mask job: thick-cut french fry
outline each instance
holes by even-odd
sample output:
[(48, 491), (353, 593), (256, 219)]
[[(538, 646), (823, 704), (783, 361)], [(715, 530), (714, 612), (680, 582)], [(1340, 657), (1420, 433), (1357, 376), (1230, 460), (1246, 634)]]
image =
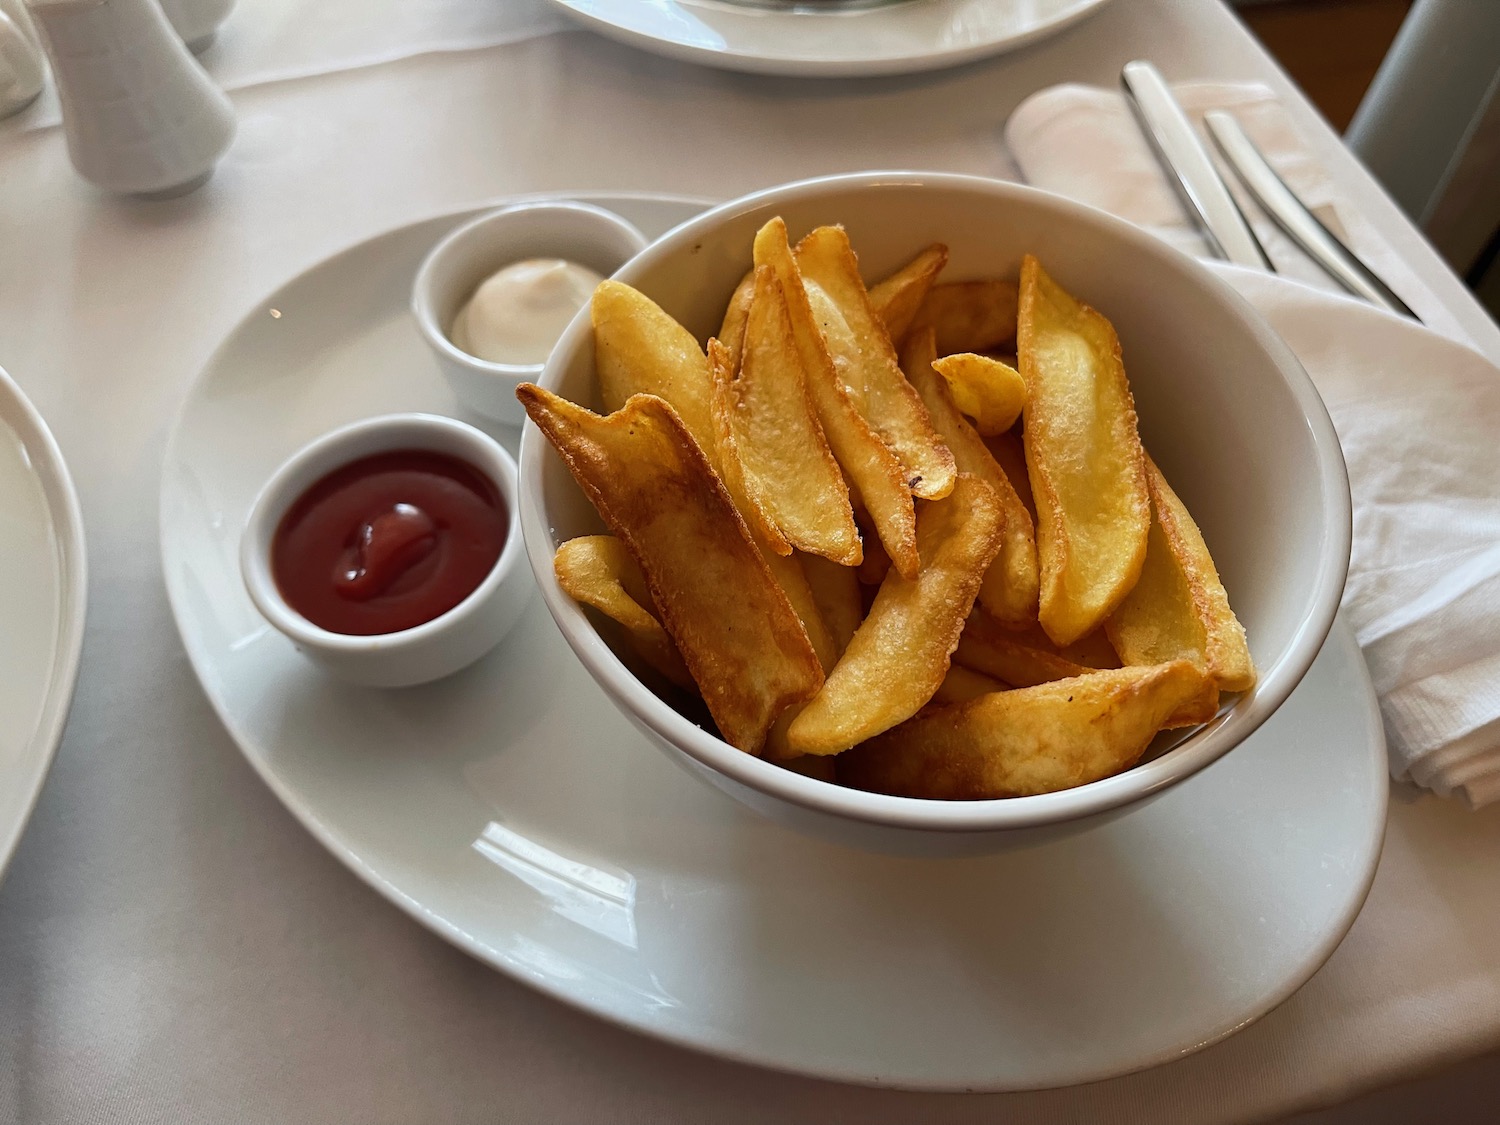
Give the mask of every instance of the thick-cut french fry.
[(938, 275), (947, 262), (948, 248), (940, 243), (935, 243), (924, 250), (908, 263), (869, 290), (870, 303), (884, 325), (893, 344), (899, 346)]
[(712, 384), (706, 356), (695, 337), (644, 294), (623, 283), (608, 280), (597, 286), (591, 301), (591, 316), (594, 327), (596, 369), (605, 413), (617, 412), (631, 396), (642, 393), (656, 395), (671, 405), (716, 470), (718, 465), (711, 405)]
[[(975, 610), (953, 655), (954, 667), (966, 667), (1003, 680), (1017, 687), (1032, 686), (1085, 674), (1090, 671), (1115, 669), (1121, 665), (1102, 628), (1063, 650), (1058, 650), (1040, 629), (1013, 632), (999, 627), (983, 613)], [(1200, 693), (1185, 703), (1163, 722), (1163, 729), (1200, 725), (1213, 718), (1219, 708), (1219, 689), (1211, 678), (1206, 678)]]
[[(674, 409), (716, 472), (721, 468), (712, 412), (713, 379), (708, 361), (693, 337), (653, 302), (638, 291), (620, 283), (606, 282), (597, 288), (592, 304), (596, 328), (596, 363), (607, 409), (616, 410), (633, 394), (644, 393), (660, 396)], [(818, 613), (799, 561), (791, 556), (791, 548), (777, 529), (749, 526), (750, 533), (777, 582), (791, 602), (826, 670), (838, 658), (831, 636)], [(745, 520), (753, 505), (730, 481), (724, 481), (736, 510)]]
[(773, 577), (724, 487), (683, 422), (665, 400), (649, 395), (632, 396), (618, 412), (602, 417), (531, 384), (521, 384), (516, 396), (566, 463), (576, 481), (640, 567), (663, 625), (679, 650), (726, 742), (758, 754), (774, 719), (789, 707), (815, 694), (825, 676), (802, 622)]
[(903, 721), (924, 705), (942, 683), (950, 658), (979, 588), (980, 579), (1000, 547), (1003, 515), (992, 489), (978, 478), (963, 473), (947, 499), (923, 505), (918, 518), (918, 541), (924, 566), (914, 582), (893, 571), (883, 583), (869, 613), (818, 694), (805, 706), (786, 732), (792, 752), (835, 755)]
[(1022, 441), (1017, 431), (1014, 430), (985, 439), (986, 446), (1005, 473), (1030, 517), (1034, 529), (1036, 521), (1036, 513)]
[(1045, 642), (1037, 643), (1021, 633), (1013, 633), (1000, 627), (984, 613), (976, 611), (969, 619), (953, 656), (954, 662), (996, 678), (1016, 687), (1026, 687), (1085, 674), (1089, 668), (1060, 654)]
[(554, 568), (560, 587), (579, 603), (591, 606), (623, 627), (633, 646), (645, 661), (674, 684), (689, 689), (694, 688), (694, 682), (674, 644), (658, 620), (644, 577), (621, 541), (611, 535), (594, 535), (575, 538), (560, 545), (555, 553)]
[(782, 288), (807, 384), (831, 449), (872, 520), (879, 538), (900, 572), (914, 578), (921, 566), (915, 539), (915, 516), (911, 492), (901, 463), (855, 408), (836, 372), (811, 309), (804, 285), (787, 240), (785, 224), (777, 217), (761, 228), (754, 241), (754, 264), (771, 265)]
[(832, 634), (823, 618), (805, 574), (802, 558), (795, 554), (783, 556), (768, 550), (763, 539), (759, 538), (752, 530), (751, 537), (757, 544), (775, 582), (782, 590), (801, 621), (825, 673), (836, 663), (839, 653)]
[(949, 668), (942, 683), (931, 700), (932, 705), (947, 705), (966, 702), (983, 695), (1008, 689), (1007, 685), (987, 675), (973, 670), (954, 662)]
[(864, 615), (857, 568), (842, 566), (817, 555), (798, 555), (814, 600), (831, 635), (837, 655), (841, 655), (861, 623)]
[[(839, 227), (823, 226), (812, 231), (795, 248), (795, 262), (804, 282), (825, 292), (842, 315), (857, 351), (841, 357), (847, 362), (845, 380), (854, 390), (855, 401), (859, 403), (862, 387), (864, 417), (906, 469), (908, 486), (915, 496), (926, 499), (941, 499), (951, 490), (956, 472), (953, 457), (934, 429), (922, 401), (903, 376), (885, 327), (873, 310), (845, 231)], [(839, 356), (840, 342), (831, 337), (826, 341), (830, 351)]]
[(741, 281), (734, 292), (726, 309), (718, 336), (719, 340), (728, 352), (731, 362), (731, 371), (737, 371), (740, 362), (745, 330), (755, 286), (755, 272), (752, 268)]
[(842, 312), (829, 294), (816, 284), (803, 279), (803, 284), (813, 318), (821, 334), (840, 386), (850, 401), (863, 417), (868, 405), (867, 389), (860, 367), (860, 353), (858, 343)]
[(1134, 588), (1106, 623), (1109, 638), (1124, 664), (1137, 665), (1171, 659), (1190, 659), (1205, 667), (1221, 691), (1246, 691), (1255, 684), (1255, 671), (1242, 628), (1229, 606), (1228, 599), (1198, 527), (1152, 461), (1146, 460), (1153, 513), (1145, 564)]
[(992, 350), (1013, 340), (1017, 331), (1018, 289), (1015, 282), (993, 279), (939, 284), (932, 286), (908, 331), (926, 327), (934, 328), (939, 356), (965, 352), (980, 353)]
[(1005, 520), (1001, 551), (984, 576), (978, 599), (985, 609), (1005, 623), (1019, 627), (1037, 620), (1039, 575), (1032, 521), (1003, 470), (995, 461), (979, 435), (957, 409), (947, 384), (934, 370), (933, 335), (929, 327), (912, 332), (904, 348), (902, 360), (907, 377), (920, 394), (940, 435), (952, 452), (961, 471), (977, 476), (994, 489)]
[(715, 340), (710, 342), (710, 366), (714, 380), (713, 406), (721, 463), (732, 495), (746, 497), (754, 519), (768, 537), (780, 536), (794, 547), (852, 567), (862, 560), (861, 546), (844, 477), (823, 435), (806, 384), (781, 288), (769, 265), (756, 269), (755, 286), (737, 374), (731, 368), (727, 350)]
[(1114, 329), (1102, 315), (1075, 300), (1049, 277), (1030, 254), (1023, 260), (1019, 328), (1020, 361), (1029, 396), (1024, 413), (1025, 451), (1038, 518), (1036, 532), (1041, 577), (1039, 621), (1056, 644), (1065, 646), (1096, 628), (1116, 608), (1137, 581), (1145, 556), (1151, 511), (1134, 407)]
[(1025, 381), (1014, 368), (998, 360), (972, 353), (957, 353), (937, 359), (932, 366), (947, 382), (957, 408), (971, 420), (975, 429), (984, 437), (1007, 432), (1021, 415), (1026, 399)]
[(1189, 661), (1094, 672), (1041, 685), (981, 696), (971, 702), (933, 710), (882, 735), (836, 760), (839, 782), (877, 792), (932, 799), (990, 799), (1053, 792), (1108, 777), (1137, 763), (1166, 718), (1202, 691), (1206, 676)]

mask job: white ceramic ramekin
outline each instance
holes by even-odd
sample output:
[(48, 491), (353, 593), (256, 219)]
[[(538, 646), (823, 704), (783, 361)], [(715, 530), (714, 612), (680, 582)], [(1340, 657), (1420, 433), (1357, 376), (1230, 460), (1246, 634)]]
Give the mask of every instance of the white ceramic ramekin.
[[(252, 506), (241, 541), (240, 563), (247, 591), (262, 615), (314, 662), (339, 679), (366, 686), (397, 687), (432, 681), (457, 671), (489, 652), (512, 628), (530, 596), (532, 583), (521, 564), (523, 540), (519, 530), (516, 463), (505, 449), (481, 431), (454, 419), (424, 414), (399, 414), (366, 419), (334, 430), (299, 450), (269, 478)], [(309, 486), (339, 467), (368, 456), (401, 449), (441, 452), (466, 461), (495, 485), (507, 509), (508, 527), (500, 558), (478, 587), (455, 607), (426, 623), (398, 632), (368, 636), (343, 635), (316, 626), (289, 606), (276, 586), (270, 562), (272, 540), (285, 513)]]
[[(1260, 675), (1258, 686), (1174, 748), (1122, 774), (1066, 791), (1003, 800), (939, 802), (856, 791), (806, 777), (736, 750), (677, 711), (638, 681), (556, 580), (551, 562), (558, 542), (600, 530), (599, 517), (537, 428), (526, 426), (521, 449), (521, 517), (531, 563), (544, 599), (570, 646), (617, 706), (669, 756), (702, 779), (774, 819), (860, 846), (922, 855), (993, 851), (1084, 828), (1137, 808), (1228, 753), (1276, 711), (1310, 667), (1334, 621), (1349, 562), (1352, 529), (1348, 479), (1337, 436), (1315, 388), (1289, 349), (1242, 298), (1200, 264), (1138, 228), (1076, 202), (1018, 185), (939, 173), (872, 172), (785, 185), (724, 204), (666, 234), (619, 272), (618, 279), (642, 290), (702, 340), (718, 330), (727, 300), (750, 264), (753, 234), (767, 219), (780, 214), (796, 239), (818, 223), (843, 223), (868, 281), (878, 280), (935, 240), (949, 245), (945, 280), (1016, 274), (1023, 253), (1035, 253), (1060, 284), (1109, 316), (1120, 336), (1146, 446), (1200, 524), (1247, 635)], [(580, 404), (597, 404), (592, 326), (576, 318), (551, 354), (540, 384)]]
[(572, 201), (539, 201), (506, 207), (466, 223), (445, 236), (426, 257), (415, 276), (411, 308), (422, 336), (435, 353), (443, 374), (463, 406), (485, 418), (518, 427), (526, 418), (513, 392), (521, 382), (537, 380), (543, 364), (516, 365), (489, 362), (470, 355), (454, 344), (448, 334), (458, 312), (482, 281), (508, 264), (531, 258), (561, 258), (586, 267), (607, 278), (647, 245), (643, 233), (618, 215), (594, 205)]

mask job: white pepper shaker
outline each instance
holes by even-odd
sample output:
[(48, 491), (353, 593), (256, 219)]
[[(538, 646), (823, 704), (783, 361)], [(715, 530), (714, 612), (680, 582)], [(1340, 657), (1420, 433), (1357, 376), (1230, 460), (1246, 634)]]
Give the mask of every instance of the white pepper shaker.
[(60, 99), (70, 159), (80, 175), (106, 191), (162, 198), (183, 194), (205, 183), (235, 134), (232, 104), (193, 58), (156, 0), (30, 0), (30, 9), (42, 33)]

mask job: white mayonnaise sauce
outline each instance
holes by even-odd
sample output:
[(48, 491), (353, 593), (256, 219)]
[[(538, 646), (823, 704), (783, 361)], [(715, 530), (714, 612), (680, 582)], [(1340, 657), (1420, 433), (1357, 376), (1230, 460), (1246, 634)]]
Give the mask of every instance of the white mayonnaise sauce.
[(472, 356), (489, 362), (520, 365), (543, 363), (569, 322), (604, 278), (588, 268), (561, 259), (534, 259), (511, 263), (482, 282), (454, 319), (449, 335), (454, 345)]

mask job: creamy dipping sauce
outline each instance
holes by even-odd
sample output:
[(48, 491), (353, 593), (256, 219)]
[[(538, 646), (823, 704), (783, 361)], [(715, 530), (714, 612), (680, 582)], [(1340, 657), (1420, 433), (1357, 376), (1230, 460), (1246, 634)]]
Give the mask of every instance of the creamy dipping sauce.
[(454, 319), (449, 336), (454, 345), (476, 358), (490, 362), (517, 365), (542, 364), (572, 318), (587, 301), (603, 277), (588, 268), (560, 259), (533, 259), (511, 263), (482, 282)]

